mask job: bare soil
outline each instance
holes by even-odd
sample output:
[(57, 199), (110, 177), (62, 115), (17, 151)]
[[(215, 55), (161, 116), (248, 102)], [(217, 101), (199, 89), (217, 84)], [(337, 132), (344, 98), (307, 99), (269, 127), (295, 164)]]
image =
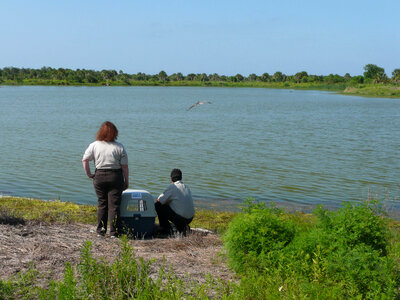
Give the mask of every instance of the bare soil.
[[(0, 278), (7, 279), (21, 271), (26, 271), (31, 263), (42, 274), (41, 283), (45, 283), (50, 278), (57, 280), (62, 279), (65, 264), (69, 262), (74, 266), (79, 263), (80, 252), (85, 241), (92, 241), (91, 249), (94, 258), (98, 259), (102, 257), (111, 262), (119, 255), (121, 247), (121, 240), (107, 237), (98, 237), (93, 226), (85, 224), (47, 224), (35, 222), (17, 222), (0, 223)], [(223, 257), (220, 253), (222, 249), (222, 244), (220, 236), (210, 233), (193, 232), (186, 237), (160, 238), (145, 240), (129, 240), (128, 242), (133, 249), (136, 257), (141, 257), (147, 260), (154, 259), (151, 270), (152, 275), (156, 276), (159, 268), (163, 263), (164, 257), (167, 268), (169, 265), (176, 275), (203, 283), (207, 274), (211, 274), (215, 277), (225, 280), (232, 280), (232, 272), (226, 267)]]

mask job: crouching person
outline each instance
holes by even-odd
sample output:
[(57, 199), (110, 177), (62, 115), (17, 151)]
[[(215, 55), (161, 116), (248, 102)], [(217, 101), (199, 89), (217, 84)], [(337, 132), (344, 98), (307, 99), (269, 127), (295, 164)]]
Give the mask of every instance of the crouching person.
[(182, 182), (182, 173), (180, 169), (173, 169), (170, 176), (172, 182), (161, 195), (157, 198), (157, 202), (155, 204), (155, 209), (157, 213), (161, 229), (161, 233), (168, 234), (172, 233), (170, 221), (174, 224), (177, 230), (185, 235), (188, 229), (188, 226), (193, 219), (195, 212), (192, 196), (189, 187)]

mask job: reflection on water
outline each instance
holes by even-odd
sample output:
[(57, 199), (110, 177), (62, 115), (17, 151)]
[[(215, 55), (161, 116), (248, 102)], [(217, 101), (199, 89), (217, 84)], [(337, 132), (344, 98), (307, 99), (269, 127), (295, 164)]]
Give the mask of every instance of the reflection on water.
[[(2, 142), (0, 149), (0, 189), (3, 194), (49, 199), (59, 199), (83, 203), (97, 203), (90, 180), (85, 177), (81, 163), (83, 153), (103, 121), (110, 120), (116, 124), (120, 132), (119, 141), (124, 144), (128, 152), (131, 175), (130, 187), (149, 190), (156, 197), (169, 183), (170, 169), (177, 167), (183, 170), (184, 180), (191, 188), (198, 206), (233, 208), (245, 197), (304, 207), (320, 204), (334, 207), (345, 201), (366, 200), (372, 193), (397, 205), (399, 194), (399, 112), (400, 101), (396, 99), (380, 99), (345, 96), (316, 91), (300, 91), (236, 88), (132, 87), (4, 87), (0, 91), (1, 116), (0, 123), (0, 138)], [(198, 106), (187, 112), (187, 107), (200, 100), (210, 100), (212, 104)]]

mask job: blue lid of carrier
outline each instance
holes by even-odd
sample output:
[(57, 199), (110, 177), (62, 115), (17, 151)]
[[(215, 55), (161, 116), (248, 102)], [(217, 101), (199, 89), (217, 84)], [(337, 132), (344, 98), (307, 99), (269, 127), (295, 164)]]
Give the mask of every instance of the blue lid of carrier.
[(120, 217), (132, 217), (135, 215), (140, 214), (141, 217), (150, 217), (155, 218), (157, 214), (156, 213), (154, 205), (154, 200), (152, 196), (148, 191), (144, 190), (139, 190), (129, 189), (122, 192), (122, 199), (120, 207)]
[(142, 192), (138, 191), (132, 191), (131, 194), (131, 198), (134, 199), (142, 199)]

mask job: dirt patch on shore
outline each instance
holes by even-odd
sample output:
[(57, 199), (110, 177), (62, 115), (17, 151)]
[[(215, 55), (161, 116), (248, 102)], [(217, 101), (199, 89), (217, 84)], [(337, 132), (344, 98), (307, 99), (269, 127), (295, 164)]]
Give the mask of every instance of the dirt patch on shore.
[[(91, 249), (94, 258), (98, 259), (102, 257), (111, 262), (120, 254), (122, 240), (105, 237), (98, 237), (95, 233), (95, 226), (83, 224), (46, 224), (35, 222), (14, 222), (0, 225), (0, 278), (7, 279), (19, 272), (27, 270), (31, 263), (43, 276), (43, 283), (50, 279), (62, 279), (65, 264), (69, 262), (75, 266), (79, 261), (81, 249), (85, 241), (91, 241), (92, 245)], [(135, 256), (155, 260), (151, 268), (155, 277), (165, 257), (166, 267), (170, 266), (176, 275), (191, 279), (203, 283), (207, 274), (226, 280), (232, 279), (232, 274), (225, 264), (224, 260), (220, 254), (222, 244), (219, 235), (199, 233), (195, 232), (185, 237), (178, 237), (161, 239), (139, 240), (128, 240), (129, 245), (134, 249)]]

